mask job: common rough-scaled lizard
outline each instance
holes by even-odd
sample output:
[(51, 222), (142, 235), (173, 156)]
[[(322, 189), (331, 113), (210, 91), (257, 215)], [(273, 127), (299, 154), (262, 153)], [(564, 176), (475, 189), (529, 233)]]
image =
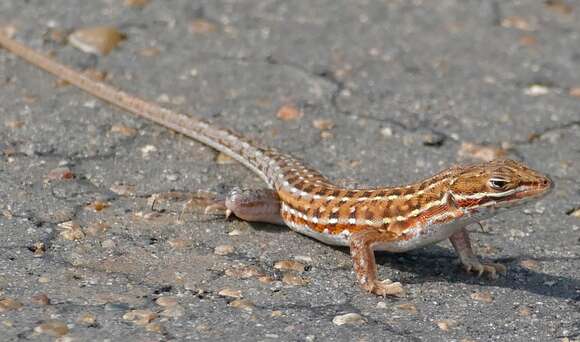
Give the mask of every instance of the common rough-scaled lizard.
[(362, 288), (377, 295), (396, 295), (402, 292), (401, 283), (378, 280), (374, 251), (404, 252), (449, 239), (457, 253), (464, 268), (479, 275), (486, 273), (493, 278), (507, 270), (501, 263), (481, 263), (473, 253), (466, 226), (505, 211), (536, 200), (548, 194), (553, 187), (553, 183), (549, 177), (515, 160), (500, 160), (463, 166), (453, 166), (430, 177), (410, 185), (362, 189), (351, 189), (339, 187), (302, 162), (277, 150), (259, 145), (229, 130), (215, 127), (205, 121), (171, 111), (123, 92), (102, 82), (96, 81), (37, 52), (0, 33), (0, 45), (34, 65), (103, 100), (203, 143), (234, 158), (261, 177), (269, 189), (251, 190), (233, 189), (221, 204), (225, 210), (243, 220), (287, 225), (293, 230), (327, 244), (349, 247), (357, 280)]

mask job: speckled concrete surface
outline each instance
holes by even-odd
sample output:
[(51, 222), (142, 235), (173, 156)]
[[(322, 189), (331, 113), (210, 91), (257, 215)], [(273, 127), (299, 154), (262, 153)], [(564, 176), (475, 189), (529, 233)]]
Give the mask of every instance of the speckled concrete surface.
[[(367, 185), (396, 184), (417, 180), (455, 163), (469, 161), (465, 143), (507, 149), (508, 156), (520, 159), (555, 178), (556, 191), (536, 204), (484, 222), (487, 234), (472, 226), (474, 243), (482, 257), (507, 263), (510, 273), (496, 281), (475, 278), (460, 271), (448, 243), (401, 255), (381, 254), (378, 258), (380, 276), (403, 282), (408, 292), (402, 299), (382, 299), (364, 293), (356, 286), (348, 251), (324, 245), (280, 227), (205, 216), (197, 206), (181, 212), (191, 194), (222, 191), (234, 186), (263, 187), (259, 179), (237, 163), (220, 162), (213, 150), (111, 107), (0, 51), (0, 290), (0, 331), (3, 341), (29, 340), (94, 341), (220, 340), (363, 341), (567, 341), (580, 339), (580, 217), (580, 131), (580, 6), (574, 1), (225, 1), (152, 0), (143, 8), (127, 7), (122, 0), (84, 1), (0, 1), (0, 24), (16, 27), (16, 38), (77, 68), (107, 71), (107, 81), (131, 93), (207, 119), (305, 159), (333, 180)], [(110, 55), (95, 58), (57, 40), (73, 30), (95, 25), (114, 25), (128, 36)], [(280, 120), (275, 113), (284, 105), (296, 107), (304, 116), (292, 121)], [(354, 312), (352, 322), (338, 326), (335, 317)], [(293, 271), (274, 267), (282, 260), (292, 260)], [(331, 120), (322, 125), (312, 123), (321, 119)]]

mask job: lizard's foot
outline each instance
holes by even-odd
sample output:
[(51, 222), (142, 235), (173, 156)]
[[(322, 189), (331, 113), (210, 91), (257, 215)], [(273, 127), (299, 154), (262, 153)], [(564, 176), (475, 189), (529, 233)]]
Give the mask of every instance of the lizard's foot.
[(498, 273), (503, 274), (507, 273), (507, 268), (503, 264), (497, 263), (483, 263), (476, 259), (471, 259), (466, 261), (462, 261), (464, 269), (468, 272), (472, 272), (477, 273), (478, 278), (479, 277), (486, 273), (491, 279), (497, 279)]
[(405, 290), (400, 282), (393, 282), (388, 279), (382, 281), (376, 280), (368, 285), (363, 287), (373, 294), (385, 297), (386, 296), (391, 296), (400, 297), (405, 294)]

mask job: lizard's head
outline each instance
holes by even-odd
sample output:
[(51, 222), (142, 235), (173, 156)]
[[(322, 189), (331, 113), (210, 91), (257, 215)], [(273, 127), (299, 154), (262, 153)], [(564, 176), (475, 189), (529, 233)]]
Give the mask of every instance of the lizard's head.
[(450, 185), (450, 196), (455, 205), (475, 215), (482, 216), (487, 216), (497, 209), (507, 209), (522, 205), (530, 201), (547, 195), (553, 187), (553, 181), (547, 176), (529, 168), (522, 163), (512, 160), (497, 160), (491, 162), (473, 165), (459, 168)]

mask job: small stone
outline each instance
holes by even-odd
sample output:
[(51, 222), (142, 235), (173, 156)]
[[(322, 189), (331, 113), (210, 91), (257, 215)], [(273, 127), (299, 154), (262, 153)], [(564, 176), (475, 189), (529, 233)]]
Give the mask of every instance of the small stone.
[(410, 303), (405, 303), (397, 305), (396, 304), (396, 308), (400, 310), (405, 311), (411, 314), (417, 314), (418, 311), (415, 305)]
[(220, 152), (221, 153), (218, 153), (215, 159), (215, 161), (216, 163), (221, 165), (234, 164), (236, 163), (235, 159), (229, 156), (224, 153)]
[(569, 95), (575, 97), (580, 97), (580, 86), (576, 86), (578, 87), (572, 87), (569, 91)]
[(536, 260), (530, 259), (525, 259), (521, 261), (520, 260), (520, 265), (524, 268), (532, 270), (534, 270), (538, 269), (539, 264), (538, 263)]
[(531, 311), (530, 308), (523, 306), (518, 309), (518, 315), (520, 316), (527, 317), (531, 315)]
[(147, 331), (159, 334), (163, 334), (165, 331), (164, 327), (161, 324), (157, 323), (149, 323), (151, 324), (147, 324), (145, 328)]
[(275, 269), (283, 270), (289, 270), (299, 272), (304, 272), (305, 268), (305, 265), (299, 262), (292, 260), (283, 260), (276, 262), (274, 266)]
[(136, 135), (137, 133), (137, 129), (125, 125), (119, 124), (114, 124), (111, 128), (110, 132), (115, 133), (128, 137), (132, 137)]
[(547, 0), (544, 2), (547, 8), (557, 13), (564, 15), (570, 15), (573, 11), (573, 7), (566, 3), (565, 1), (561, 0)]
[(111, 249), (115, 247), (116, 245), (115, 241), (111, 239), (107, 239), (101, 242), (101, 247), (107, 249)]
[(97, 320), (95, 315), (91, 313), (87, 312), (85, 313), (84, 313), (78, 318), (77, 323), (78, 323), (85, 326), (92, 327), (96, 326), (97, 324)]
[(276, 310), (272, 311), (270, 316), (273, 318), (275, 318), (283, 316), (283, 312), (279, 310)]
[(366, 320), (360, 314), (356, 313), (347, 313), (347, 314), (335, 316), (332, 321), (335, 325), (339, 326), (347, 324), (352, 325), (361, 325), (366, 323)]
[(493, 302), (493, 297), (490, 292), (484, 291), (486, 292), (476, 292), (472, 293), (470, 297), (474, 300), (476, 300), (485, 303), (489, 303)]
[(217, 245), (214, 250), (214, 254), (222, 256), (228, 255), (233, 253), (234, 251), (234, 247), (230, 245)]
[(256, 267), (252, 266), (242, 266), (244, 267), (239, 267), (225, 270), (225, 275), (235, 278), (240, 279), (246, 279), (263, 275)]
[(171, 239), (173, 240), (169, 240), (168, 243), (169, 244), (171, 248), (178, 250), (186, 248), (190, 246), (191, 244), (191, 240), (177, 239)]
[(575, 208), (577, 209), (573, 209), (570, 211), (566, 213), (570, 216), (572, 216), (578, 218), (580, 218), (580, 208)]
[(50, 300), (46, 294), (44, 293), (37, 293), (31, 297), (31, 302), (32, 304), (41, 305), (48, 305), (50, 304)]
[(237, 299), (228, 304), (230, 305), (229, 306), (234, 308), (243, 310), (247, 311), (251, 311), (255, 305), (250, 301), (246, 299)]
[(0, 312), (4, 312), (21, 308), (23, 304), (11, 298), (5, 298), (1, 300), (0, 301)]
[(55, 337), (60, 337), (66, 335), (69, 331), (67, 324), (61, 321), (57, 320), (49, 320), (36, 327), (35, 327), (34, 331), (41, 334), (44, 334)]
[(160, 297), (155, 301), (157, 305), (164, 307), (171, 307), (177, 305), (178, 303), (177, 299), (175, 297), (167, 296), (163, 296), (165, 297)]
[(142, 325), (142, 326), (146, 325), (152, 321), (157, 318), (157, 314), (149, 310), (131, 310), (123, 315), (123, 319), (130, 321), (138, 325)]
[(533, 31), (534, 29), (530, 23), (525, 19), (521, 17), (517, 16), (509, 16), (504, 18), (501, 22), (501, 26), (508, 28), (513, 28), (524, 31)]
[(241, 298), (243, 297), (241, 291), (239, 290), (237, 290), (226, 288), (227, 289), (223, 289), (218, 292), (218, 295), (225, 297), (237, 298)]
[(423, 145), (427, 146), (431, 146), (438, 147), (443, 145), (446, 139), (446, 137), (442, 134), (435, 132), (428, 132), (423, 134), (422, 139)]
[(35, 258), (36, 257), (43, 257), (46, 251), (46, 247), (44, 243), (40, 241), (39, 242), (35, 242), (29, 249), (33, 252)]
[(7, 128), (14, 129), (22, 128), (24, 125), (24, 121), (18, 120), (9, 120), (5, 122), (5, 125)]
[(67, 167), (60, 167), (50, 170), (46, 177), (46, 180), (50, 181), (55, 180), (69, 180), (74, 178), (75, 174)]
[(535, 84), (530, 86), (524, 90), (524, 94), (530, 96), (538, 96), (545, 95), (549, 93), (549, 88), (543, 85), (542, 85)]
[(533, 46), (537, 44), (537, 39), (536, 37), (532, 35), (527, 34), (522, 36), (521, 36), (518, 41), (520, 45), (525, 46)]
[(169, 307), (162, 311), (160, 313), (161, 316), (170, 318), (177, 319), (185, 315), (185, 311), (181, 305), (176, 305)]
[(68, 221), (57, 225), (59, 226), (57, 227), (63, 228), (65, 229), (60, 232), (60, 235), (64, 240), (75, 241), (81, 240), (85, 238), (85, 234), (82, 230), (79, 224), (73, 221)]
[(481, 160), (487, 162), (497, 159), (503, 158), (507, 155), (507, 151), (502, 148), (490, 146), (484, 146), (471, 143), (463, 142), (458, 152), (458, 157), (467, 157)]
[(282, 282), (285, 284), (295, 286), (302, 286), (306, 285), (310, 282), (307, 278), (288, 273), (285, 273), (282, 278)]
[(93, 54), (106, 55), (112, 51), (121, 41), (125, 39), (125, 35), (113, 27), (103, 26), (98, 26), (96, 27), (89, 27), (80, 29), (72, 33), (69, 37), (70, 44), (83, 52)]
[(303, 112), (299, 110), (295, 107), (288, 105), (287, 105), (280, 107), (280, 108), (277, 113), (277, 117), (280, 119), (284, 121), (289, 121), (296, 120), (302, 117), (303, 116)]
[(190, 32), (193, 33), (208, 33), (217, 31), (218, 26), (213, 22), (206, 19), (199, 18), (194, 20), (190, 23)]
[(260, 276), (262, 277), (258, 277), (258, 281), (264, 284), (270, 284), (274, 281), (273, 280), (270, 276)]
[(50, 282), (50, 279), (46, 276), (41, 276), (38, 278), (38, 282), (41, 283), (45, 284), (46, 283)]
[(335, 124), (332, 120), (328, 119), (317, 119), (313, 120), (313, 126), (318, 129), (323, 130), (329, 130), (333, 128)]
[(124, 2), (125, 6), (130, 7), (136, 7), (141, 8), (149, 4), (150, 0), (125, 0)]
[(389, 137), (393, 136), (393, 131), (391, 127), (385, 127), (381, 129), (380, 133), (385, 137)]
[(97, 223), (94, 223), (89, 225), (85, 230), (85, 234), (93, 237), (102, 236), (110, 227), (111, 226), (106, 223), (101, 222)]
[(98, 200), (95, 201), (87, 205), (85, 208), (88, 209), (92, 210), (96, 212), (99, 212), (111, 206), (110, 205), (109, 203)]
[(114, 183), (109, 189), (113, 192), (121, 196), (127, 196), (134, 195), (135, 193), (135, 185), (131, 185), (120, 183)]
[(436, 323), (440, 330), (445, 331), (449, 331), (449, 329), (454, 327), (458, 325), (458, 322), (455, 320), (450, 319), (446, 319), (444, 320), (440, 320), (436, 321)]
[(159, 48), (153, 47), (147, 47), (140, 50), (139, 49), (139, 54), (144, 57), (155, 57), (159, 55), (160, 53), (161, 52)]
[(156, 152), (157, 150), (157, 148), (153, 145), (149, 145), (146, 145), (139, 149), (144, 159), (148, 159), (152, 153)]

